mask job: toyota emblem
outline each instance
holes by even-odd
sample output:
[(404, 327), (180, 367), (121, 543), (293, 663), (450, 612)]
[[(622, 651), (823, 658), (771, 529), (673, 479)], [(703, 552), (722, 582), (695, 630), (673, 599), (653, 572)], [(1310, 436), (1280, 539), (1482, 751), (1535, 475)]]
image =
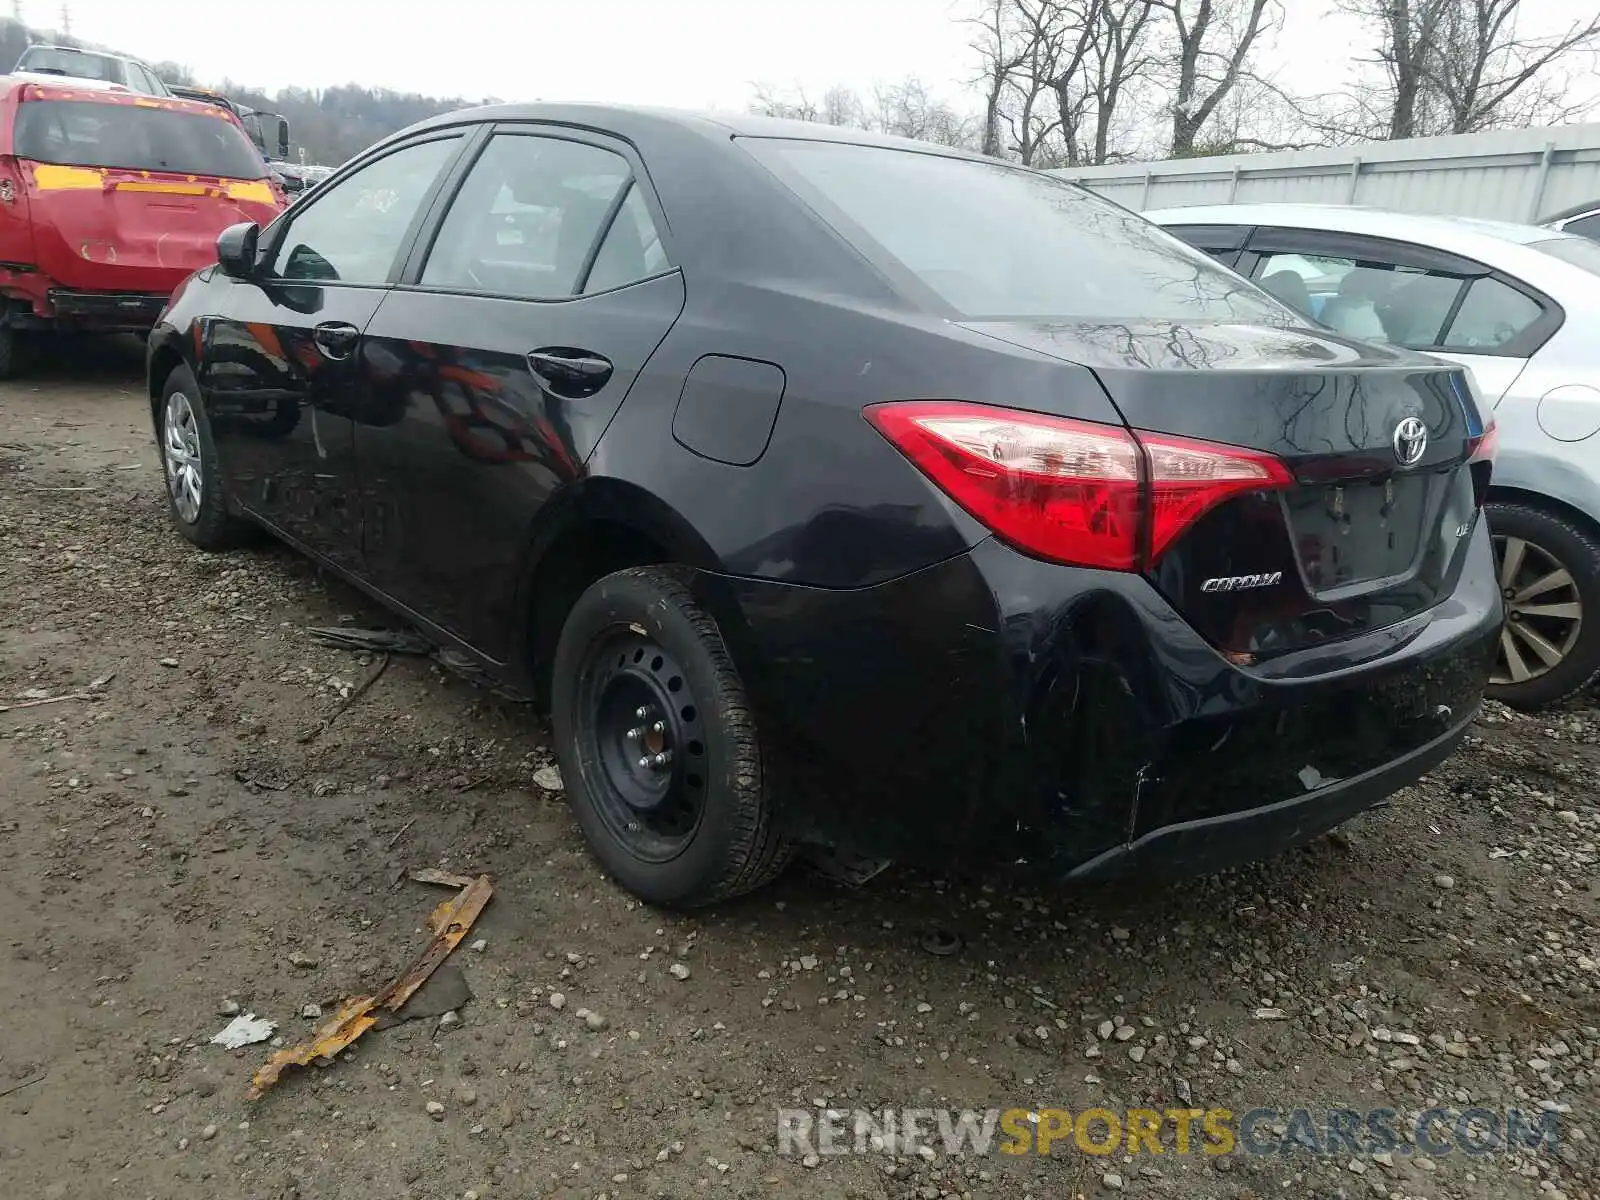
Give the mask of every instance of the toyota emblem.
[(1393, 437), (1393, 447), (1396, 458), (1400, 465), (1409, 467), (1419, 462), (1425, 453), (1428, 435), (1426, 425), (1420, 418), (1414, 416), (1403, 419), (1396, 427)]

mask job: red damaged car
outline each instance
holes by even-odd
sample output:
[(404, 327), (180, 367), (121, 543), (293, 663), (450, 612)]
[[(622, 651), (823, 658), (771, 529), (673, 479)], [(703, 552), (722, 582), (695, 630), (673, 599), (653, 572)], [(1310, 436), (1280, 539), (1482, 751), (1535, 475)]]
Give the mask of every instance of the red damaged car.
[(271, 179), (265, 162), (234, 116), (211, 104), (152, 97), (75, 82), (56, 85), (0, 77), (0, 379), (17, 372), (28, 333), (38, 330), (147, 333), (177, 285), (194, 271), (216, 260), (216, 236), (241, 220), (265, 224), (286, 206), (283, 193)]

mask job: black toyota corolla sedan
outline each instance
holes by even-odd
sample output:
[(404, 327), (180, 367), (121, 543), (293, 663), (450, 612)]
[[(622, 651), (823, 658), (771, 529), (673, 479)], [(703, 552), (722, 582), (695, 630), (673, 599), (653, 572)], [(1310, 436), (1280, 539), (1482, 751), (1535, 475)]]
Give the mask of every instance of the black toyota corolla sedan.
[(596, 855), (627, 888), (654, 904), (699, 905), (761, 885), (807, 842), (866, 859), (1024, 863), (1062, 878), (1206, 871), (1309, 839), (1408, 784), (1451, 752), (1478, 707), (1502, 614), (1482, 510), (1494, 431), (1459, 368), (1312, 328), (1267, 295), (1129, 212), (1047, 175), (936, 147), (817, 126), (585, 106), (513, 106), (454, 112), (376, 145), (264, 230), (238, 225), (172, 300), (149, 342), (149, 396), (177, 530), (208, 550), (261, 526), (355, 583), (433, 639), (548, 706), (569, 802)]

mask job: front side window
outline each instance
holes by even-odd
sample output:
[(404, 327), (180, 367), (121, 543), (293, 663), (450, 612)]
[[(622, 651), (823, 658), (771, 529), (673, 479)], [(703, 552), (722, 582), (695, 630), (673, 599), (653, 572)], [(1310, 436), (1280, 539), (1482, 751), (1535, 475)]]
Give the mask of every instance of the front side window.
[(1437, 346), (1446, 320), (1465, 281), (1465, 277), (1372, 259), (1278, 252), (1264, 256), (1257, 277), (1262, 287), (1322, 324), (1349, 337), (1416, 348)]
[(460, 147), (459, 137), (447, 137), (410, 145), (367, 164), (317, 195), (316, 200), (294, 214), (279, 241), (270, 272), (278, 277), (291, 280), (369, 284), (385, 284), (405, 242), (407, 233), (438, 178)]
[(557, 138), (502, 133), (491, 140), (469, 172), (440, 227), (420, 280), (423, 285), (531, 299), (564, 299), (577, 293), (586, 266), (618, 199), (631, 184), (631, 169), (623, 156), (589, 144)]
[(1141, 217), (1061, 179), (996, 162), (890, 148), (794, 139), (743, 138), (740, 142), (868, 259), (889, 260), (965, 318), (1027, 317), (1116, 321), (1205, 320), (1290, 324), (1292, 316), (1234, 274)]
[(267, 174), (264, 161), (241, 129), (222, 113), (192, 112), (129, 102), (34, 100), (19, 104), (14, 134), (14, 151), (17, 157), (46, 163), (208, 176), (232, 179), (261, 179)]

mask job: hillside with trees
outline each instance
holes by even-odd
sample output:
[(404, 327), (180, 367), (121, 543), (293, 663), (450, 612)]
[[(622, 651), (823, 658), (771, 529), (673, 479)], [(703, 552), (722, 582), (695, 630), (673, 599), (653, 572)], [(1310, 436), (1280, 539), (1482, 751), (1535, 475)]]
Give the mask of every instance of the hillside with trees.
[[(306, 162), (337, 165), (381, 138), (424, 118), (484, 101), (424, 96), (350, 84), (321, 90), (293, 87), (271, 93), (211, 76), (182, 64), (163, 62), (150, 64), (166, 82), (212, 87), (249, 106), (282, 114), (290, 123), (293, 146), (304, 150)], [(0, 70), (10, 70), (31, 43), (50, 42), (117, 51), (52, 31), (33, 29), (12, 19), (0, 19)]]

